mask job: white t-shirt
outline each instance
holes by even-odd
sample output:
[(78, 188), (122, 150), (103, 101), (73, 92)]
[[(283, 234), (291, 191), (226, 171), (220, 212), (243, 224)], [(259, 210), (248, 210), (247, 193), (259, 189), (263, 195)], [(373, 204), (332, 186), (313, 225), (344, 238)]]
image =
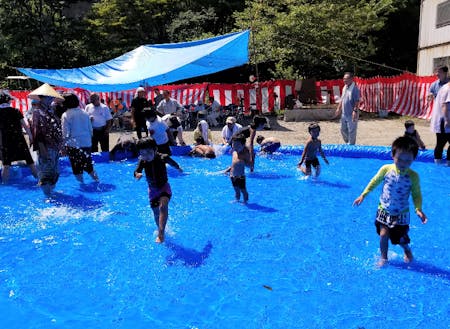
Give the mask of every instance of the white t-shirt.
[(229, 143), (231, 143), (231, 139), (233, 135), (239, 131), (242, 127), (240, 124), (236, 123), (235, 123), (232, 129), (230, 130), (227, 125), (224, 126), (222, 130), (222, 137)]
[(102, 103), (101, 102), (99, 106), (95, 106), (91, 103), (86, 106), (85, 111), (86, 112), (88, 113), (91, 118), (92, 122), (92, 126), (95, 130), (95, 128), (100, 128), (106, 126), (107, 122), (107, 121), (112, 120), (112, 116), (108, 107)]
[[(442, 105), (446, 102), (449, 109), (450, 105), (450, 83), (447, 83), (439, 89), (439, 90), (433, 104), (432, 114), (430, 122), (430, 130), (434, 133), (441, 133), (440, 128), (440, 123), (443, 118), (442, 111)], [(446, 128), (446, 133), (450, 133), (450, 128)]]
[(154, 122), (150, 122), (148, 119), (146, 122), (147, 128), (151, 137), (154, 139), (157, 145), (161, 145), (167, 143), (169, 140), (169, 136), (168, 138), (167, 131), (168, 127), (165, 122), (164, 123), (158, 115)]

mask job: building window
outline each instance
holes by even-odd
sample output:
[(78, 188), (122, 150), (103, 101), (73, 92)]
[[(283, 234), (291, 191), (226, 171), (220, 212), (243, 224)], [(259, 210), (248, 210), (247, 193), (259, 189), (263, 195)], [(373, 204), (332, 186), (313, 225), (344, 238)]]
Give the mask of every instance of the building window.
[(436, 27), (437, 28), (444, 27), (442, 26), (450, 25), (450, 0), (441, 3), (437, 5)]
[(440, 67), (441, 67), (445, 66), (450, 67), (450, 56), (448, 56), (446, 57), (434, 58), (433, 61), (433, 66), (434, 70), (436, 70)]

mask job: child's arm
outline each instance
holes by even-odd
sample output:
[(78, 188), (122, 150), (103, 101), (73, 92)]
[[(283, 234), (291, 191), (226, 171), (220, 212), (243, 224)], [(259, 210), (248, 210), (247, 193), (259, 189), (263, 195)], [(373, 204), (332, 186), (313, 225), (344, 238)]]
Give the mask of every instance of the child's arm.
[(329, 162), (326, 157), (322, 148), (321, 140), (320, 142), (319, 140), (320, 145), (319, 143), (319, 152), (323, 159), (326, 164), (329, 164)]
[(305, 145), (304, 149), (302, 153), (301, 159), (297, 166), (298, 167), (300, 168), (304, 161), (308, 152), (310, 146), (312, 142), (312, 141), (310, 138)]
[(422, 196), (420, 186), (420, 181), (419, 176), (416, 172), (411, 172), (411, 181), (412, 179), (411, 193), (415, 210), (416, 213), (421, 220), (424, 225), (428, 221), (427, 216), (423, 213), (422, 208)]
[(139, 160), (138, 164), (134, 172), (134, 177), (138, 180), (140, 180), (142, 177), (143, 176), (142, 171), (144, 167), (144, 163), (143, 160)]
[(177, 169), (181, 172), (183, 171), (182, 169), (177, 162), (173, 160), (170, 156), (166, 155), (160, 157), (164, 160), (164, 162), (168, 163), (169, 165)]
[(425, 150), (426, 148), (426, 147), (418, 132), (416, 130), (416, 136), (418, 144), (420, 149)]
[(376, 175), (372, 178), (364, 190), (359, 197), (354, 200), (353, 205), (359, 206), (363, 201), (366, 195), (369, 193), (379, 185), (384, 178), (389, 169), (390, 165), (383, 165), (379, 170)]

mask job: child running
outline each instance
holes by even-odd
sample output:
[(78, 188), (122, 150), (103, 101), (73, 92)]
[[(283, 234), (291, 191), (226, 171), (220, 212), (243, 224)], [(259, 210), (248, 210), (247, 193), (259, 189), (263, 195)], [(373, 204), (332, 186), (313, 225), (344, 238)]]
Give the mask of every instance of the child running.
[(245, 166), (252, 167), (252, 159), (251, 152), (245, 144), (247, 140), (243, 134), (237, 134), (232, 137), (232, 163), (229, 168), (225, 170), (225, 173), (230, 173), (230, 177), (233, 187), (235, 191), (235, 197), (238, 202), (240, 200), (241, 192), (243, 195), (243, 202), (247, 203), (249, 198), (246, 186)]
[(137, 147), (140, 152), (139, 162), (135, 171), (134, 172), (134, 176), (137, 180), (141, 179), (143, 170), (145, 170), (146, 177), (148, 184), (149, 201), (154, 215), (154, 219), (158, 229), (158, 235), (155, 242), (159, 243), (164, 242), (165, 234), (165, 229), (168, 217), (168, 205), (172, 194), (170, 184), (168, 183), (168, 179), (166, 167), (166, 162), (181, 172), (181, 168), (171, 157), (166, 154), (158, 153), (156, 143), (153, 138), (149, 137), (141, 138), (137, 143)]
[(404, 136), (410, 137), (416, 141), (418, 145), (421, 150), (425, 150), (427, 148), (426, 147), (419, 134), (415, 128), (415, 125), (413, 121), (412, 120), (408, 120), (404, 122), (405, 130)]
[(409, 206), (409, 195), (412, 195), (416, 213), (424, 225), (427, 221), (427, 217), (422, 210), (422, 199), (419, 181), (419, 175), (414, 171), (409, 168), (416, 157), (418, 153), (418, 145), (413, 139), (404, 136), (396, 139), (392, 145), (392, 157), (394, 163), (382, 166), (377, 173), (371, 180), (360, 196), (354, 201), (353, 205), (359, 206), (363, 201), (366, 195), (373, 190), (383, 181), (383, 186), (380, 198), (375, 222), (376, 230), (380, 237), (380, 244), (381, 258), (377, 265), (382, 266), (386, 264), (388, 260), (388, 244), (390, 239), (392, 244), (398, 244), (404, 249), (404, 258), (405, 262), (411, 262), (413, 259), (413, 255), (409, 245), (410, 239), (408, 235), (410, 219)]
[[(306, 176), (310, 176), (312, 173), (311, 165), (315, 168), (315, 177), (318, 177), (320, 174), (320, 169), (321, 169), (319, 161), (317, 157), (317, 153), (319, 152), (326, 164), (330, 164), (329, 163), (324, 153), (321, 145), (321, 141), (318, 137), (320, 133), (320, 126), (316, 123), (311, 123), (308, 127), (308, 131), (311, 136), (306, 143), (300, 162), (298, 163), (298, 167)], [(304, 162), (305, 166), (302, 166)]]

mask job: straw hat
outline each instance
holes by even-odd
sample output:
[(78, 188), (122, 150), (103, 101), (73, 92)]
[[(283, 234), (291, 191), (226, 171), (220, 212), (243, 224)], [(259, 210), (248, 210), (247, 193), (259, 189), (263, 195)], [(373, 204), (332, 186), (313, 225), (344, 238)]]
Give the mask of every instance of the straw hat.
[(47, 96), (52, 97), (63, 100), (65, 99), (54, 90), (49, 84), (45, 83), (38, 88), (36, 89), (28, 95), (28, 98), (33, 99), (39, 100), (39, 96)]

